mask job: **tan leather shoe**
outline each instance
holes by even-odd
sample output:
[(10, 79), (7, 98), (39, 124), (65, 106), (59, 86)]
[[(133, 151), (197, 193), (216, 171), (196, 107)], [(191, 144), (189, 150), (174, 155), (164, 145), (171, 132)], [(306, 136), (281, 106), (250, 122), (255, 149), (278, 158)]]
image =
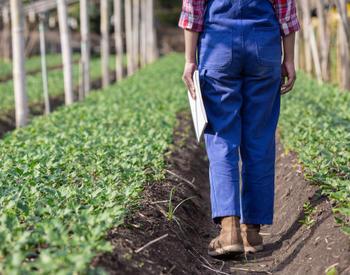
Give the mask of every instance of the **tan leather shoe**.
[(241, 234), (243, 241), (244, 249), (245, 253), (254, 253), (263, 250), (263, 240), (261, 235), (259, 234), (260, 230), (260, 224), (241, 224), (240, 226), (241, 230)]
[(243, 252), (244, 250), (243, 245), (243, 241), (241, 235), (240, 228), (239, 217), (233, 216), (229, 216), (221, 218), (221, 230), (219, 235), (210, 242), (208, 249), (208, 254), (211, 256), (218, 256), (231, 253), (237, 252)]

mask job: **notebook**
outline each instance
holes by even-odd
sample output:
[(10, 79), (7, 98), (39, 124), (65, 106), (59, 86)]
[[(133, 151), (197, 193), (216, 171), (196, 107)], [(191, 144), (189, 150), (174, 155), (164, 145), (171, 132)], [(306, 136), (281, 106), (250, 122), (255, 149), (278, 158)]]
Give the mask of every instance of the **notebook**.
[(191, 96), (190, 91), (188, 91), (188, 96), (194, 127), (197, 140), (198, 143), (200, 143), (202, 137), (206, 126), (208, 122), (202, 98), (199, 79), (199, 74), (198, 70), (196, 70), (193, 75), (193, 80), (195, 88), (196, 95), (196, 99), (194, 100)]

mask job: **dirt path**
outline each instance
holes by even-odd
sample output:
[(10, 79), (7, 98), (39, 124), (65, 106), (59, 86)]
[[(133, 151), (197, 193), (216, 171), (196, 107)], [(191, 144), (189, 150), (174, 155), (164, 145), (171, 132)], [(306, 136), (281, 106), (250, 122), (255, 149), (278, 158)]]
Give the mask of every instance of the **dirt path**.
[[(276, 186), (275, 217), (274, 226), (264, 226), (262, 230), (265, 246), (264, 251), (254, 255), (241, 255), (235, 258), (217, 259), (210, 258), (206, 252), (208, 242), (217, 234), (218, 228), (211, 222), (210, 215), (208, 171), (208, 163), (203, 145), (199, 148), (192, 136), (193, 132), (189, 114), (187, 112), (179, 114), (179, 123), (174, 133), (175, 143), (169, 151), (166, 168), (168, 172), (164, 181), (146, 185), (139, 207), (135, 207), (125, 220), (125, 224), (110, 231), (108, 238), (114, 246), (114, 252), (100, 255), (93, 260), (92, 265), (104, 267), (112, 274), (323, 274), (329, 266), (334, 265), (340, 274), (350, 274), (350, 239), (341, 232), (334, 223), (330, 203), (317, 192), (317, 188), (304, 180), (301, 169), (293, 154), (284, 154), (281, 144), (278, 144), (277, 179)], [(177, 209), (174, 214), (175, 218), (169, 220), (168, 215), (170, 192), (175, 187), (171, 201), (174, 207), (187, 198)], [(310, 201), (310, 214), (306, 215), (303, 205)], [(152, 240), (157, 240), (145, 247)], [(304, 224), (310, 224), (309, 228)]]

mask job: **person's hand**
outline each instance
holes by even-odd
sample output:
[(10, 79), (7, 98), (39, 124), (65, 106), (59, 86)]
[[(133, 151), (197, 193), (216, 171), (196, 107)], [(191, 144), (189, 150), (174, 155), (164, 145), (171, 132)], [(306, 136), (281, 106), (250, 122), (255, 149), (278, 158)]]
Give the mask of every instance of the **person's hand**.
[(282, 77), (281, 94), (285, 94), (292, 90), (295, 82), (296, 80), (296, 75), (295, 66), (293, 61), (284, 61), (282, 64)]
[(185, 65), (183, 74), (182, 79), (183, 80), (193, 99), (196, 99), (195, 89), (193, 81), (193, 76), (194, 72), (197, 68), (197, 67), (196, 63), (190, 62), (186, 62)]

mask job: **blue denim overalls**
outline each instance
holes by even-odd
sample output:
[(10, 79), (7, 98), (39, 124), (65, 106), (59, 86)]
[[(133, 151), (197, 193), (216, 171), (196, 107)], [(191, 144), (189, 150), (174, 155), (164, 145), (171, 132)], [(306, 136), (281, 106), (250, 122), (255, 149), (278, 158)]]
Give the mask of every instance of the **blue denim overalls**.
[[(250, 224), (272, 224), (273, 220), (274, 197), (275, 155), (275, 132), (278, 121), (280, 106), (281, 62), (282, 51), (280, 26), (273, 7), (269, 0), (208, 0), (206, 8), (203, 31), (200, 35), (198, 45), (198, 65), (205, 109), (207, 113), (208, 123), (204, 133), (204, 139), (210, 165), (209, 173), (212, 216), (214, 223), (218, 222), (217, 217), (236, 215), (241, 217), (240, 222)], [(240, 190), (239, 180), (240, 176), (238, 167), (239, 155), (242, 161), (242, 185)]]

